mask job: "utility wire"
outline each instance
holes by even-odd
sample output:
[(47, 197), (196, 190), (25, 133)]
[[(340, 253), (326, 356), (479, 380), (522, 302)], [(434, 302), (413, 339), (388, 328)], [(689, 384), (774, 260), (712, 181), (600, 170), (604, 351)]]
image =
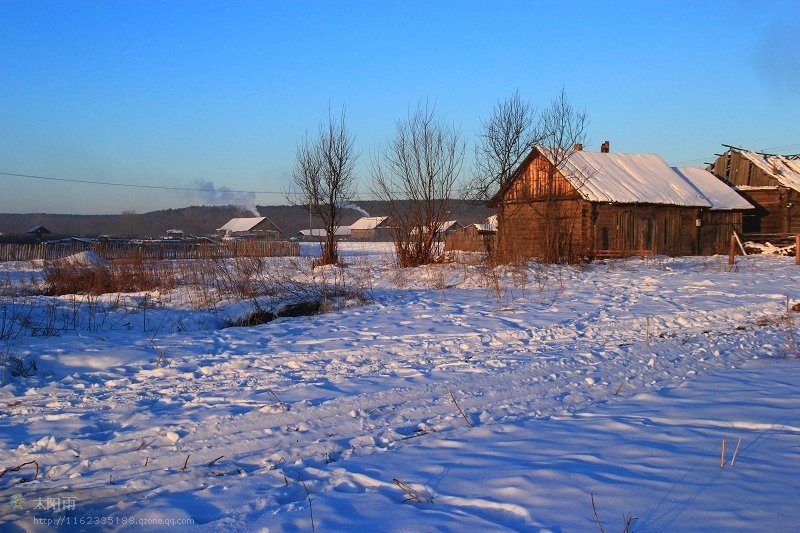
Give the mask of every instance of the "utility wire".
[(152, 189), (182, 191), (188, 191), (212, 193), (216, 192), (225, 193), (271, 194), (284, 194), (284, 191), (260, 191), (234, 190), (226, 188), (219, 188), (209, 189), (186, 187), (162, 186), (116, 182), (111, 182), (88, 180), (73, 179), (42, 176), (5, 172), (0, 172), (0, 175), (33, 179), (64, 182), (124, 187), (135, 188)]
[[(237, 190), (229, 189), (225, 186), (210, 189), (206, 188), (167, 186), (163, 186), (117, 182), (65, 178), (25, 174), (0, 171), (0, 175), (30, 179), (53, 181), (72, 183), (133, 188), (177, 191), (228, 194), (226, 193), (246, 194), (269, 195), (285, 195), (287, 191), (269, 191)], [(375, 195), (371, 193), (357, 192), (354, 195), (353, 201), (364, 201)]]

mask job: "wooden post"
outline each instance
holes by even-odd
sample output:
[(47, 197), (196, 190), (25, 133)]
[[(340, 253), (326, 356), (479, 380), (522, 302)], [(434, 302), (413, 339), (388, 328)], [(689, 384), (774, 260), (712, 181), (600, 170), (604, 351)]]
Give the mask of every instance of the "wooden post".
[(728, 265), (735, 265), (735, 257), (736, 253), (737, 243), (735, 235), (731, 235), (730, 240), (729, 256), (728, 261)]
[(800, 266), (800, 234), (797, 234), (795, 238), (795, 252), (796, 264)]

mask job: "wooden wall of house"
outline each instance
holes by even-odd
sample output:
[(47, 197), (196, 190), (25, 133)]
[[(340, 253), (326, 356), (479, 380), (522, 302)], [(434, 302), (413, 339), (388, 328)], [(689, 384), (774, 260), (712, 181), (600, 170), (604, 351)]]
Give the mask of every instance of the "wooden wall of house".
[(783, 234), (794, 233), (800, 233), (800, 193), (791, 189), (780, 187), (757, 189), (749, 189), (740, 191), (743, 197), (757, 208), (751, 213), (745, 213), (743, 220), (743, 233)]
[(701, 224), (699, 238), (699, 243), (700, 255), (706, 255), (725, 254), (729, 253), (730, 239), (734, 231), (741, 236), (742, 232), (742, 226), (743, 214), (739, 211), (720, 211), (704, 210), (701, 216)]
[(656, 254), (671, 255), (692, 255), (698, 253), (698, 230), (696, 221), (700, 213), (699, 208), (655, 205), (638, 205), (594, 204), (594, 237), (595, 249), (634, 254), (641, 251), (649, 251)]
[(545, 158), (537, 154), (535, 158), (522, 170), (522, 174), (516, 178), (511, 187), (505, 194), (505, 202), (515, 202), (557, 198), (578, 198), (577, 192), (568, 180)]
[(390, 242), (393, 241), (393, 236), (391, 228), (380, 226), (379, 227), (370, 229), (355, 229), (351, 230), (350, 239), (355, 240)]
[(590, 223), (590, 203), (579, 199), (567, 199), (535, 202), (526, 202), (505, 204), (498, 212), (498, 227), (496, 250), (503, 257), (509, 259), (524, 257), (544, 257), (552, 250), (551, 245), (556, 240), (569, 248), (561, 251), (568, 256), (583, 256), (592, 250), (585, 237), (590, 234), (586, 226)]

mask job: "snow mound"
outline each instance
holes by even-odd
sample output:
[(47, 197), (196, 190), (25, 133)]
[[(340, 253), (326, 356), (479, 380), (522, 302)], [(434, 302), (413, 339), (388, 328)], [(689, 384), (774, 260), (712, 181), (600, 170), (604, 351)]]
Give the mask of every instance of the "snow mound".
[(82, 267), (104, 267), (108, 266), (108, 261), (99, 256), (98, 254), (92, 251), (86, 251), (68, 256), (58, 261), (58, 264), (63, 266)]

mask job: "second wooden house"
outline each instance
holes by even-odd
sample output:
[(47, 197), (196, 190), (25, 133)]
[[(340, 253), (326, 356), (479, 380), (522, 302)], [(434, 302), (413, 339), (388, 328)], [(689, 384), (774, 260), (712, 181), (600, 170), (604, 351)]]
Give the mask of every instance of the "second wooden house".
[(498, 210), (497, 255), (509, 261), (521, 257), (531, 257), (550, 262), (578, 261), (599, 257), (651, 254), (672, 255), (706, 255), (726, 252), (732, 231), (741, 232), (742, 211), (752, 209), (751, 205), (733, 190), (703, 169), (673, 169), (657, 154), (633, 154), (611, 153), (606, 141), (600, 152), (583, 151), (580, 144), (567, 150), (535, 147), (489, 204)]
[(777, 155), (760, 153), (726, 145), (727, 150), (707, 169), (731, 185), (753, 204), (757, 208), (743, 216), (743, 232), (748, 233), (777, 234), (800, 234), (800, 154), (792, 155)]

